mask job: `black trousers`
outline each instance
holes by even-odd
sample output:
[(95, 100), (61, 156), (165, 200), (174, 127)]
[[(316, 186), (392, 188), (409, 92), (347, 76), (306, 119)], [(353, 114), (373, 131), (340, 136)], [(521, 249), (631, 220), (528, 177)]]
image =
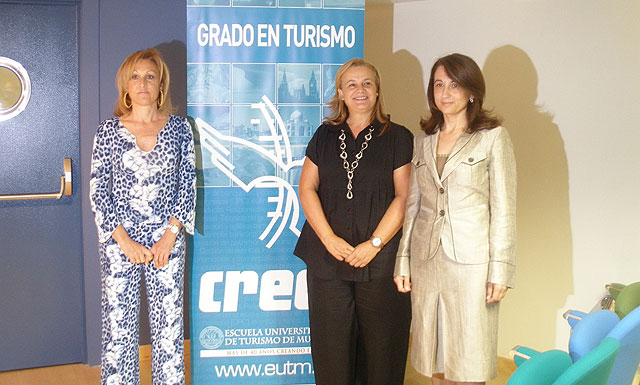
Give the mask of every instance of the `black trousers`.
[(310, 320), (312, 357), (317, 385), (402, 385), (404, 380), (411, 316), (410, 294), (399, 293), (391, 277), (385, 279), (360, 282), (320, 279), (308, 273), (309, 316)]

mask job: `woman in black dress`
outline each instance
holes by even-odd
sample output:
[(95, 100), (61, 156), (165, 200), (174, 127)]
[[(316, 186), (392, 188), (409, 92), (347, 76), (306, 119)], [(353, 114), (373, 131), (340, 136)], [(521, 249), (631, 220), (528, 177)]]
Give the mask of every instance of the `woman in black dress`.
[(407, 129), (392, 122), (384, 112), (378, 72), (374, 66), (356, 57), (344, 64), (336, 74), (335, 85), (336, 93), (330, 103), (331, 114), (318, 129), (308, 145), (299, 185), (300, 200), (307, 219), (294, 253), (307, 263), (312, 356), (317, 384), (371, 384), (390, 385), (403, 383), (411, 315), (409, 295), (398, 292), (393, 281), (395, 255), (399, 243), (408, 191), (413, 136)]

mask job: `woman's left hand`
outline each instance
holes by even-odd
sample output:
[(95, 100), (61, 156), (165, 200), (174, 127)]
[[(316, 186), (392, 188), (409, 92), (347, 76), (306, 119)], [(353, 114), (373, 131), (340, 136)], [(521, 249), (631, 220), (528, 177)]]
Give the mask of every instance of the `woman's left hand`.
[(359, 268), (364, 267), (369, 264), (381, 249), (373, 246), (369, 240), (357, 245), (353, 252), (343, 260), (353, 267)]
[(487, 291), (486, 300), (488, 304), (500, 302), (506, 294), (508, 287), (504, 285), (496, 284), (489, 282), (487, 284)]
[(160, 269), (168, 264), (168, 260), (175, 243), (177, 236), (170, 231), (167, 230), (159, 240), (152, 246), (151, 251), (153, 254), (153, 260), (156, 268)]

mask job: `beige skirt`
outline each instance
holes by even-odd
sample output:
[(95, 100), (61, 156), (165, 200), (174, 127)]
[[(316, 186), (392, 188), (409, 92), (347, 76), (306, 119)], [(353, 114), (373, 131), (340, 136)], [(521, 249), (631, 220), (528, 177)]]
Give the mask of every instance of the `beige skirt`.
[(461, 264), (447, 257), (441, 246), (436, 255), (431, 260), (421, 260), (411, 259), (412, 301), (412, 329), (411, 362), (416, 370), (426, 376), (431, 376), (435, 373), (444, 373), (446, 379), (465, 382), (481, 382), (491, 380), (497, 376), (497, 336), (499, 304), (486, 304), (486, 288), (488, 272), (488, 263), (480, 264)]

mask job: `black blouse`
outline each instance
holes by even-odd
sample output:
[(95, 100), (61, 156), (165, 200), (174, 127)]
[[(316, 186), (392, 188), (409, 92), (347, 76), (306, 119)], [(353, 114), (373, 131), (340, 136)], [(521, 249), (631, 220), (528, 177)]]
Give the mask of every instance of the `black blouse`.
[[(375, 121), (373, 135), (354, 173), (352, 184), (353, 199), (347, 199), (347, 175), (340, 157), (340, 133), (343, 128), (347, 137), (345, 141), (348, 163), (352, 162), (359, 151), (370, 128), (365, 128), (355, 139), (346, 123), (338, 126), (324, 124), (319, 127), (307, 146), (306, 155), (318, 168), (319, 176), (318, 193), (324, 213), (334, 233), (355, 247), (359, 244), (370, 239), (383, 216), (395, 197), (393, 174), (394, 170), (410, 162), (412, 158), (413, 146), (413, 135), (408, 129), (392, 122), (387, 132), (379, 137), (382, 124)], [(293, 254), (300, 258), (307, 264), (308, 272), (321, 279), (340, 279), (354, 281), (364, 281), (388, 277), (392, 277), (397, 248), (402, 235), (400, 231), (390, 240), (370, 263), (362, 268), (355, 268), (343, 261), (336, 260), (326, 249), (307, 221), (305, 223)]]

